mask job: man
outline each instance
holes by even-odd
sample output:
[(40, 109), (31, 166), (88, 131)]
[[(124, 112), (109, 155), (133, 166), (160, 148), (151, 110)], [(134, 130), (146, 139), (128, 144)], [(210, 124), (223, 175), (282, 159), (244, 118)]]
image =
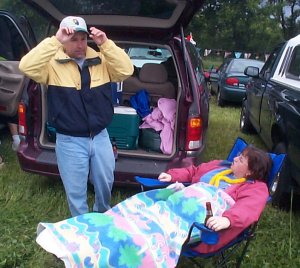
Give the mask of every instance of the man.
[[(89, 176), (94, 187), (95, 193), (95, 200), (93, 211), (103, 212), (109, 209), (115, 163), (112, 148), (106, 128), (112, 119), (113, 111), (111, 96), (111, 82), (120, 82), (133, 74), (133, 66), (127, 54), (112, 41), (108, 39), (104, 32), (94, 27), (90, 27), (90, 34), (83, 18), (70, 16), (63, 19), (55, 36), (44, 40), (21, 59), (19, 67), (25, 74), (37, 82), (47, 84), (48, 88), (47, 96), (48, 104), (48, 121), (51, 126), (55, 127), (57, 132), (56, 141), (56, 153), (59, 171), (64, 185), (69, 206), (72, 216), (89, 212), (87, 201), (87, 182)], [(96, 43), (101, 52), (98, 52), (87, 46), (87, 35)]]

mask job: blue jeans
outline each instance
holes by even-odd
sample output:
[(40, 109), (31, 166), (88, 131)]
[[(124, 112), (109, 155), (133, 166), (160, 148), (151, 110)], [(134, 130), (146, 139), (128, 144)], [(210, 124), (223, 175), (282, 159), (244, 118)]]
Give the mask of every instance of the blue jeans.
[(95, 195), (95, 203), (94, 201), (93, 211), (100, 212), (104, 212), (110, 208), (111, 191), (114, 179), (114, 175), (115, 161), (111, 144), (106, 128), (93, 138), (89, 137), (77, 137), (65, 135), (57, 133), (56, 140), (56, 153), (59, 171), (65, 190), (70, 211), (73, 217), (82, 214), (89, 212), (89, 209), (87, 201), (87, 188), (88, 178), (89, 178), (94, 187)]

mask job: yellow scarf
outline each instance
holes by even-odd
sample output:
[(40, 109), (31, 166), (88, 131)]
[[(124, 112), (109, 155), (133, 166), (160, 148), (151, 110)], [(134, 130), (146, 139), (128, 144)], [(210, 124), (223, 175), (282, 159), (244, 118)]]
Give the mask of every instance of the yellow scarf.
[(245, 182), (246, 180), (245, 178), (233, 179), (232, 179), (225, 175), (227, 175), (232, 173), (232, 171), (231, 169), (227, 169), (227, 170), (222, 171), (213, 176), (214, 177), (210, 180), (209, 184), (213, 185), (217, 187), (219, 186), (220, 180), (222, 180), (229, 183), (229, 184), (233, 184)]

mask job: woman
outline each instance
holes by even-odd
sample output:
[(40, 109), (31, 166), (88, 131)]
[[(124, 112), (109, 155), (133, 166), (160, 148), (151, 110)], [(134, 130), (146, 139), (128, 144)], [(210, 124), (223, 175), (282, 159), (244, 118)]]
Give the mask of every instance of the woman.
[[(205, 207), (206, 200), (211, 202), (215, 216), (208, 221), (207, 226), (215, 230), (221, 230), (219, 243), (214, 246), (199, 246), (195, 249), (205, 253), (216, 249), (227, 243), (246, 227), (258, 219), (266, 203), (268, 191), (265, 181), (271, 165), (271, 161), (267, 154), (252, 147), (247, 147), (240, 156), (236, 157), (231, 167), (235, 180), (244, 177), (245, 181), (228, 187), (225, 191), (212, 185), (202, 182), (195, 183), (178, 191), (172, 187), (139, 193), (125, 200), (103, 214), (89, 213), (82, 215), (53, 224), (45, 223), (39, 224), (37, 242), (44, 248), (64, 260), (66, 267), (175, 267), (181, 252), (181, 248), (187, 236), (190, 227), (193, 222), (203, 222), (206, 214)], [(224, 168), (219, 161), (214, 167), (219, 170)], [(177, 169), (176, 173), (185, 172), (190, 169)], [(215, 182), (222, 179), (215, 176)], [(209, 173), (213, 168), (205, 168)], [(177, 176), (171, 175), (171, 181)], [(193, 177), (192, 173), (187, 177)]]
[(212, 184), (223, 189), (235, 200), (235, 204), (228, 210), (223, 213), (222, 216), (215, 216), (208, 219), (207, 223), (207, 227), (220, 232), (220, 239), (218, 245), (207, 245), (203, 243), (194, 249), (200, 252), (205, 253), (211, 252), (217, 250), (225, 245), (233, 239), (246, 228), (258, 220), (267, 200), (269, 193), (266, 183), (272, 165), (272, 161), (267, 153), (252, 146), (247, 146), (239, 156), (235, 157), (232, 165), (226, 161), (216, 160), (201, 164), (198, 167), (192, 166), (186, 168), (172, 169), (160, 174), (158, 179), (167, 182), (188, 182), (195, 183), (200, 181)]

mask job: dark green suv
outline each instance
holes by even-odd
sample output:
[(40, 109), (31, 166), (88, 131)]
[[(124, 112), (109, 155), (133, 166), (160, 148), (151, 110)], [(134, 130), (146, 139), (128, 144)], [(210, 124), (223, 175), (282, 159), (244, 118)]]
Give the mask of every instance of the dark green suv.
[(246, 97), (243, 102), (241, 111), (240, 122), (240, 130), (248, 133), (255, 130), (265, 143), (269, 149), (275, 152), (287, 154), (286, 165), (273, 187), (274, 195), (273, 200), (275, 204), (288, 205), (284, 202), (289, 202), (288, 195), (292, 190), (296, 193), (300, 193), (300, 91), (300, 34), (285, 43), (277, 46), (270, 55), (260, 72), (257, 67), (247, 67), (244, 73), (252, 78), (246, 88)]

